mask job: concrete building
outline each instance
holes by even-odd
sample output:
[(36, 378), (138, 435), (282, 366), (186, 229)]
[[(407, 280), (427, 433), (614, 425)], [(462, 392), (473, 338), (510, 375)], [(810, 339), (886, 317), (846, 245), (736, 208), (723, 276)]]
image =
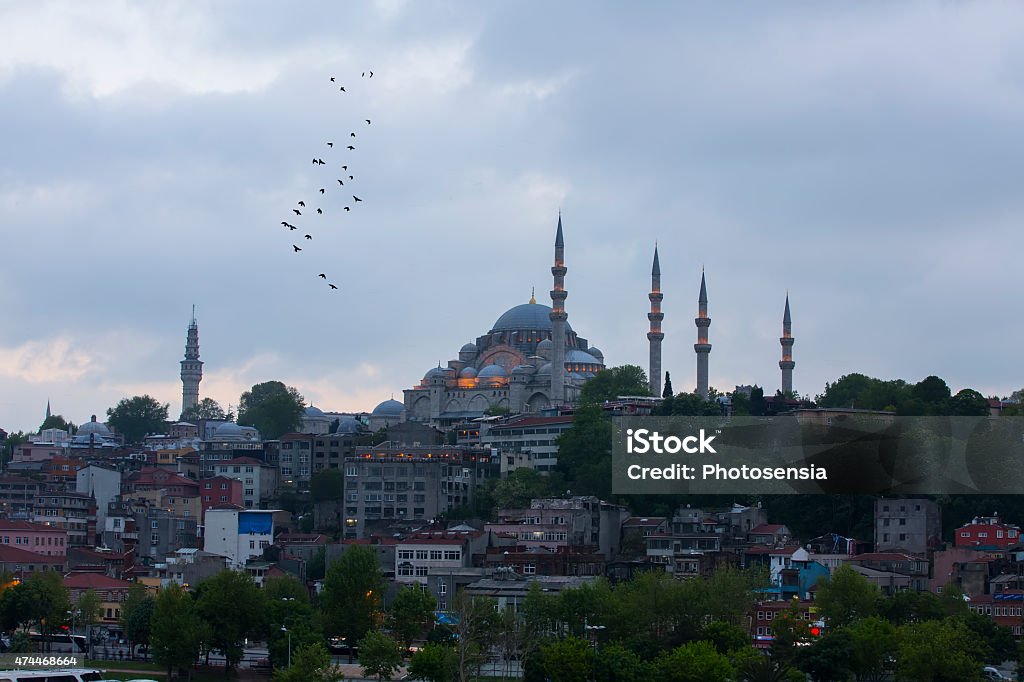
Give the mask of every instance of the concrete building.
[(10, 546), (45, 556), (65, 557), (67, 553), (68, 533), (65, 529), (43, 524), (19, 520), (0, 519), (0, 545)]
[(139, 561), (148, 565), (169, 554), (183, 548), (195, 548), (198, 543), (198, 516), (185, 517), (176, 515), (163, 508), (150, 507), (137, 510), (134, 515), (138, 538), (136, 549), (136, 555)]
[(206, 511), (206, 522), (204, 532), (204, 551), (226, 557), (231, 568), (240, 569), (251, 559), (262, 556), (263, 552), (273, 541), (274, 516), (279, 510), (259, 510), (215, 507)]
[(546, 549), (565, 552), (570, 547), (594, 546), (608, 560), (617, 556), (621, 539), (621, 524), (629, 515), (623, 507), (603, 502), (592, 496), (579, 496), (570, 498), (545, 498), (532, 500), (529, 509), (502, 509), (497, 511), (497, 522), (485, 524), (485, 531), (493, 535), (514, 538), (516, 546), (529, 550)]
[(15, 579), (23, 580), (32, 573), (48, 571), (65, 572), (67, 565), (67, 558), (63, 556), (47, 556), (22, 549), (12, 545), (0, 545), (0, 573), (11, 574)]
[(994, 513), (992, 516), (980, 517), (974, 517), (971, 522), (957, 529), (954, 534), (954, 543), (956, 547), (971, 547), (977, 549), (1006, 549), (1018, 544), (1021, 539), (1021, 530), (1018, 526), (1004, 522)]
[(395, 522), (428, 522), (449, 509), (471, 504), (476, 487), (487, 479), (497, 475), (497, 463), (493, 461), (490, 451), (454, 446), (395, 448), (385, 445), (359, 450), (355, 456), (345, 458), (345, 498), (344, 535), (346, 539), (366, 537), (378, 528), (384, 528)]
[(120, 471), (95, 464), (91, 464), (77, 471), (75, 486), (75, 492), (90, 495), (96, 502), (97, 510), (96, 514), (97, 528), (101, 529), (105, 527), (108, 504), (120, 495), (122, 475)]
[(572, 427), (575, 416), (571, 415), (555, 416), (520, 415), (495, 423), (481, 425), (480, 441), (483, 446), (497, 450), (500, 457), (502, 475), (506, 476), (517, 468), (528, 468), (543, 472), (553, 470), (557, 464), (558, 447), (557, 438)]
[(224, 476), (215, 476), (215, 477), (203, 479), (199, 481), (201, 513), (205, 520), (205, 512), (210, 508), (221, 505), (232, 505), (243, 506), (243, 480)]
[(289, 433), (281, 436), (279, 443), (279, 449), (278, 466), (282, 485), (293, 486), (301, 490), (308, 489), (312, 470), (312, 458), (313, 444), (316, 439), (316, 435), (303, 433)]
[(242, 482), (242, 503), (245, 508), (256, 509), (261, 507), (263, 502), (271, 498), (276, 494), (278, 478), (278, 469), (252, 457), (239, 457), (234, 459), (217, 463), (214, 468), (217, 476), (236, 479)]
[(482, 552), (486, 547), (486, 536), (480, 531), (472, 532), (421, 532), (401, 540), (396, 545), (395, 570), (395, 581), (402, 583), (416, 582), (425, 585), (430, 572), (442, 573), (449, 569), (453, 570), (470, 567), (473, 552)]
[(880, 552), (902, 552), (914, 554), (923, 554), (931, 549), (936, 549), (941, 546), (941, 531), (942, 527), (941, 510), (938, 504), (930, 500), (914, 498), (876, 499), (874, 516), (875, 526), (875, 551)]
[(93, 590), (101, 602), (99, 625), (118, 626), (120, 621), (122, 606), (133, 583), (96, 573), (74, 573), (64, 577), (63, 582), (68, 591), (71, 604), (75, 604), (87, 590)]
[(92, 496), (84, 493), (48, 491), (44, 491), (37, 496), (33, 521), (65, 530), (68, 536), (68, 547), (89, 546), (94, 545), (96, 534), (96, 503)]

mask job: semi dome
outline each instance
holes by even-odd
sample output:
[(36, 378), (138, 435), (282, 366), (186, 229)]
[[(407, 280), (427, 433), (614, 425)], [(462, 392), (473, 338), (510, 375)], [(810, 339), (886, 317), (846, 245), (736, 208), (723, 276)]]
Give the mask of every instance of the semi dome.
[[(392, 398), (377, 405), (370, 414), (374, 417), (400, 417), (405, 408), (404, 404)], [(434, 368), (439, 371), (439, 368)], [(428, 376), (431, 374), (428, 371)]]
[[(500, 316), (493, 326), (490, 332), (503, 331), (520, 331), (533, 330), (550, 331), (553, 327), (550, 319), (551, 307), (537, 303), (526, 303), (514, 307), (508, 310)], [(572, 331), (571, 326), (566, 321), (566, 331)]]
[(553, 341), (550, 339), (544, 339), (538, 343), (537, 348), (537, 352), (553, 349)]
[(541, 365), (538, 371), (538, 374), (545, 374), (550, 375), (552, 371), (552, 366), (550, 362), (548, 362), (542, 365)]
[(323, 416), (324, 412), (318, 408), (312, 405), (311, 405), (305, 409), (304, 414), (307, 417), (316, 417)]
[(604, 357), (603, 352), (596, 347), (590, 347), (587, 352), (599, 360), (603, 361)]
[(460, 350), (460, 352), (473, 353), (477, 352), (478, 348), (474, 343), (470, 342), (465, 344)]
[(471, 366), (467, 366), (459, 372), (459, 378), (468, 379), (477, 378), (477, 372), (475, 368)]
[(592, 355), (590, 353), (576, 349), (571, 349), (566, 352), (565, 362), (569, 363), (592, 364), (603, 364), (602, 362)]
[(336, 434), (354, 434), (360, 432), (362, 429), (362, 425), (355, 417), (341, 417), (335, 431)]
[(483, 368), (476, 377), (481, 379), (494, 378), (504, 378), (508, 375), (502, 366), (496, 364), (492, 364)]
[(436, 376), (444, 377), (445, 373), (443, 369), (439, 367), (434, 367), (427, 371), (423, 378), (424, 381), (428, 381)]

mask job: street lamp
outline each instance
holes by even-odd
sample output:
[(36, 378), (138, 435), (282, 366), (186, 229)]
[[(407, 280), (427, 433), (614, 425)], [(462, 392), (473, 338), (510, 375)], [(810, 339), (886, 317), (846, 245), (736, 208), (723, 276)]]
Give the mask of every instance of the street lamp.
[(287, 667), (290, 668), (291, 662), (291, 636), (290, 632), (287, 627), (281, 625), (281, 632), (287, 633), (288, 639), (288, 659)]

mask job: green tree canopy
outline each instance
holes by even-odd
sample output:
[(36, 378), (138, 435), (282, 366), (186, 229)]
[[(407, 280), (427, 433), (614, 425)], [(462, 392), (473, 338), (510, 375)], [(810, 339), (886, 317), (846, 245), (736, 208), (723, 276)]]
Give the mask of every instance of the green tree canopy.
[(247, 573), (229, 570), (224, 570), (198, 584), (196, 602), (199, 615), (210, 625), (212, 633), (212, 646), (225, 654), (225, 670), (233, 669), (241, 659), (245, 640), (263, 634), (266, 629), (266, 615), (268, 611), (266, 597)]
[(634, 365), (624, 365), (618, 367), (602, 370), (589, 379), (584, 385), (580, 395), (580, 402), (600, 404), (605, 401), (613, 400), (620, 396), (650, 396), (650, 387), (646, 373), (641, 367)]
[(270, 381), (254, 385), (240, 396), (237, 424), (256, 427), (265, 439), (276, 439), (284, 434), (297, 429), (301, 424), (305, 403), (303, 398), (296, 388), (290, 387), (279, 381)]
[(361, 546), (349, 546), (342, 555), (327, 567), (321, 598), (327, 636), (342, 636), (350, 643), (359, 641), (375, 627), (386, 585), (376, 552), (372, 548)]
[(148, 395), (143, 395), (123, 399), (114, 407), (107, 409), (107, 423), (119, 433), (123, 435), (128, 443), (140, 443), (146, 435), (164, 433), (168, 417), (169, 404), (160, 404), (155, 398)]
[(369, 631), (359, 642), (359, 659), (365, 675), (375, 675), (378, 681), (385, 680), (391, 680), (403, 662), (402, 651), (398, 643), (386, 635), (376, 631)]
[(198, 656), (204, 627), (198, 615), (191, 595), (174, 582), (158, 591), (154, 603), (152, 615), (151, 651), (156, 662), (166, 666), (169, 679), (175, 669), (189, 668)]
[(989, 416), (990, 410), (987, 399), (981, 394), (973, 389), (965, 388), (960, 391), (949, 400), (949, 409), (951, 414), (957, 416)]
[(585, 403), (577, 407), (572, 427), (560, 435), (557, 440), (559, 454), (557, 467), (576, 495), (595, 495), (602, 499), (609, 499), (611, 492), (611, 459), (612, 423), (598, 404)]
[(409, 669), (410, 678), (416, 680), (423, 680), (427, 682), (453, 682), (457, 674), (455, 653), (451, 646), (437, 643), (428, 643), (413, 655), (410, 662)]
[(180, 418), (183, 421), (214, 420), (232, 420), (234, 415), (225, 411), (217, 401), (211, 398), (207, 397), (182, 412)]
[(314, 502), (336, 501), (343, 499), (344, 493), (344, 475), (341, 469), (329, 469), (318, 471), (313, 473), (310, 479), (310, 489), (312, 498)]
[(942, 621), (929, 621), (901, 626), (898, 632), (898, 662), (897, 667), (899, 679), (914, 680), (927, 680), (935, 682), (969, 682), (983, 680), (982, 671), (985, 647), (980, 639), (960, 618), (948, 618)]
[(413, 641), (422, 638), (433, 625), (436, 602), (433, 596), (417, 583), (403, 587), (394, 598), (388, 608), (387, 618), (388, 626), (394, 637), (408, 649)]
[(878, 588), (848, 565), (842, 565), (829, 578), (819, 582), (815, 600), (827, 624), (833, 628), (846, 626), (858, 619), (872, 616), (878, 614), (880, 595)]
[(151, 635), (151, 625), (155, 602), (145, 586), (140, 583), (133, 583), (129, 589), (126, 599), (122, 604), (120, 622), (133, 651), (136, 644), (149, 644)]
[(68, 421), (61, 415), (51, 415), (45, 419), (40, 426), (38, 432), (39, 433), (46, 429), (59, 429), (74, 433), (76, 428), (75, 425)]
[(332, 665), (330, 654), (322, 642), (315, 642), (294, 647), (291, 667), (276, 669), (273, 676), (273, 682), (334, 682), (342, 679), (341, 673), (337, 666)]
[(691, 642), (678, 647), (670, 652), (664, 652), (656, 658), (653, 665), (655, 672), (655, 679), (665, 682), (728, 682), (733, 679), (735, 672), (727, 657), (717, 652), (710, 642)]

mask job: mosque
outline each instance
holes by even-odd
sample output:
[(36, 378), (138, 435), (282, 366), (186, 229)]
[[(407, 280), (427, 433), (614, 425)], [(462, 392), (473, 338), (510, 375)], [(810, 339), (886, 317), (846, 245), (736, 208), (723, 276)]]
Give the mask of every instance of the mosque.
[[(575, 403), (586, 380), (606, 367), (603, 353), (574, 331), (568, 322), (564, 304), (568, 295), (565, 284), (566, 271), (562, 222), (559, 216), (555, 240), (551, 307), (538, 303), (532, 295), (528, 303), (515, 306), (502, 314), (487, 333), (464, 345), (456, 358), (428, 370), (417, 386), (404, 390), (404, 419), (445, 424), (482, 416), (490, 408), (513, 413), (531, 413)], [(659, 255), (655, 247), (652, 269), (649, 321), (649, 378), (651, 395), (661, 397), (663, 321)], [(711, 322), (705, 278), (702, 272), (696, 319), (697, 343), (693, 345), (697, 363), (697, 393), (706, 398), (709, 394), (708, 362), (711, 349), (708, 333)], [(787, 294), (783, 323), (781, 371), (783, 390), (791, 390), (793, 368), (790, 312)], [(377, 406), (395, 411), (399, 404), (392, 400)]]

